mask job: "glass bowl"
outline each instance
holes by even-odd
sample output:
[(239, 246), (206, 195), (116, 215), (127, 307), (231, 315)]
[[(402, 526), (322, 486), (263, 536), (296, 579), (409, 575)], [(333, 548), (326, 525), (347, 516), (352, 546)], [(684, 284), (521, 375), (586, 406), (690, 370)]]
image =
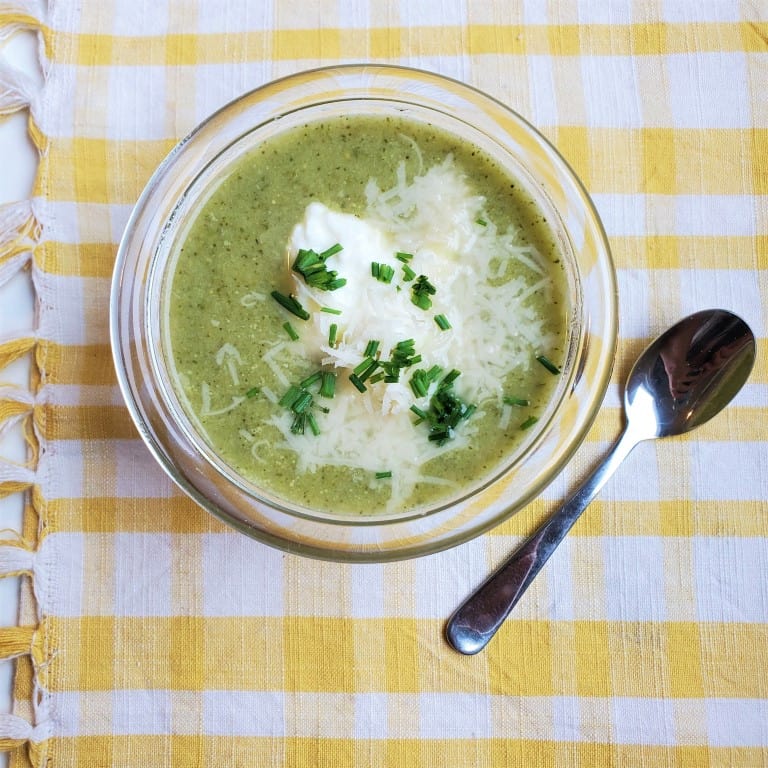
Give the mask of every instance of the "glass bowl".
[[(129, 411), (146, 445), (174, 482), (203, 508), (245, 534), (289, 552), (342, 561), (386, 561), (428, 554), (462, 543), (493, 527), (536, 497), (563, 468), (585, 435), (600, 406), (610, 377), (615, 351), (617, 312), (615, 274), (605, 233), (590, 198), (569, 166), (541, 134), (511, 109), (465, 84), (431, 73), (394, 66), (348, 65), (307, 71), (275, 81), (246, 94), (216, 112), (179, 143), (154, 173), (133, 211), (120, 244), (112, 285), (110, 331), (117, 376)], [(520, 448), (497, 473), (434, 507), (362, 517), (328, 513), (293, 505), (246, 481), (217, 456), (185, 413), (172, 383), (162, 319), (162, 303), (174, 246), (206, 196), (231, 170), (235, 162), (262, 140), (305, 121), (352, 113), (400, 115), (436, 125), (485, 149), (525, 186), (550, 222), (564, 258), (570, 303), (567, 356), (553, 399)]]

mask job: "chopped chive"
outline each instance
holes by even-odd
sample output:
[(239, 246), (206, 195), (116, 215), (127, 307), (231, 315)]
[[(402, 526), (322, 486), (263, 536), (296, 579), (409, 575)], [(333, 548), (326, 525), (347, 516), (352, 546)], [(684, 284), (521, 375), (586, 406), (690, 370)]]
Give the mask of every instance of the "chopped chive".
[(289, 321), (287, 321), (282, 325), (286, 332), (292, 340), (296, 340), (299, 338), (299, 334), (295, 330)]
[(527, 430), (537, 422), (538, 418), (534, 416), (531, 416), (521, 423), (520, 428), (522, 430)]
[(352, 373), (349, 377), (349, 379), (352, 383), (361, 393), (366, 392), (367, 388), (363, 382), (356, 374)]
[(429, 384), (428, 374), (422, 369), (418, 369), (413, 374), (409, 382), (412, 390), (417, 397), (424, 397), (427, 395)]
[(537, 355), (536, 360), (550, 372), (554, 375), (560, 374), (560, 368), (556, 365), (544, 355)]
[(335, 290), (346, 284), (346, 280), (338, 277), (337, 271), (327, 269), (325, 261), (329, 256), (341, 250), (341, 246), (337, 244), (320, 254), (311, 249), (299, 249), (291, 269), (301, 275), (309, 286), (329, 291)]
[(434, 319), (439, 328), (444, 331), (451, 328), (451, 324), (447, 319), (444, 314), (437, 314)]
[(371, 273), (373, 277), (381, 282), (390, 283), (394, 275), (394, 269), (389, 265), (384, 263), (372, 262), (371, 265)]
[(433, 365), (426, 373), (427, 378), (431, 382), (435, 381), (442, 371), (441, 367), (437, 365)]
[(321, 384), (319, 392), (320, 395), (327, 398), (333, 398), (335, 393), (336, 375), (330, 372), (323, 372)]
[(425, 275), (420, 275), (412, 287), (412, 303), (423, 310), (427, 310), (432, 306), (432, 302), (430, 296), (436, 294), (436, 288)]
[(512, 396), (503, 396), (503, 403), (513, 406), (520, 407), (525, 407), (530, 405), (530, 401), (526, 399)]
[(396, 252), (395, 258), (404, 263), (406, 263), (413, 259), (413, 254), (405, 252)]
[(387, 479), (392, 477), (392, 471), (380, 471), (375, 473), (376, 480), (377, 479)]
[(440, 388), (446, 388), (452, 386), (453, 382), (461, 375), (461, 372), (456, 369), (452, 369), (443, 379), (440, 384)]
[(428, 310), (432, 305), (431, 300), (427, 294), (423, 293), (414, 293), (412, 297), (412, 303), (416, 306), (423, 310)]
[(245, 398), (251, 399), (257, 396), (260, 392), (260, 388), (258, 387), (252, 387), (252, 388), (248, 390), (245, 394)]
[(311, 393), (304, 390), (291, 407), (291, 409), (298, 414), (307, 410), (312, 403), (313, 397)]
[(484, 227), (487, 226), (487, 221), (482, 218), (475, 219), (477, 224)]
[(320, 430), (315, 418), (312, 412), (306, 412), (306, 420), (309, 425), (312, 432), (314, 436), (318, 436), (320, 434)]
[(338, 326), (334, 323), (335, 324), (331, 324), (329, 331), (329, 346), (334, 347), (336, 346)]
[(433, 296), (436, 292), (436, 288), (429, 280), (425, 275), (420, 275), (417, 280), (418, 285), (421, 290)]
[(369, 384), (375, 384), (377, 383), (386, 377), (386, 373), (384, 371), (380, 371), (371, 376), (368, 380)]
[(428, 419), (428, 414), (423, 410), (414, 404), (410, 408), (411, 411), (418, 416), (421, 421)]
[(441, 445), (453, 437), (453, 430), (450, 428), (446, 428), (442, 429), (435, 429), (431, 431), (428, 438), (430, 441), (437, 442)]
[(304, 434), (306, 419), (307, 414), (303, 412), (296, 414), (294, 418), (290, 429), (291, 433), (296, 434)]
[(407, 264), (403, 264), (402, 269), (404, 276), (404, 281), (409, 281), (413, 280), (416, 276), (416, 272)]
[(329, 257), (334, 255), (344, 249), (339, 243), (335, 244), (319, 254), (319, 258), (323, 261), (326, 261)]
[(365, 357), (373, 358), (376, 354), (378, 350), (380, 343), (378, 340), (369, 340), (365, 349), (364, 354)]
[(272, 291), (270, 295), (278, 303), (291, 313), (303, 320), (308, 320), (310, 316), (309, 314), (293, 296), (287, 296), (277, 291)]
[(307, 388), (313, 384), (319, 381), (323, 375), (321, 371), (317, 371), (299, 383), (300, 388)]
[(373, 360), (369, 366), (361, 373), (359, 375), (360, 380), (364, 382), (371, 376), (373, 375), (375, 371), (379, 368), (379, 361)]
[(374, 361), (371, 357), (367, 357), (353, 369), (353, 374), (360, 376)]
[(329, 307), (322, 307), (320, 311), (326, 313), (336, 315), (341, 315), (342, 311), (341, 310)]
[(302, 394), (301, 388), (292, 385), (289, 388), (278, 402), (282, 406), (288, 408), (292, 408), (294, 404)]

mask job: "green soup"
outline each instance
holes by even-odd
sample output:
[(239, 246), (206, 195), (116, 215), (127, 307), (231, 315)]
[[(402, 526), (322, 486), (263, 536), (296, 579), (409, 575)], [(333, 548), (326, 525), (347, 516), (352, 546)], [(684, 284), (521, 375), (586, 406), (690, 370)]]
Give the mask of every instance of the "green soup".
[[(189, 416), (211, 448), (240, 475), (287, 502), (320, 511), (357, 515), (410, 510), (440, 503), (486, 480), (527, 439), (554, 393), (566, 352), (568, 303), (559, 250), (551, 228), (528, 193), (487, 154), (432, 126), (392, 117), (350, 116), (304, 125), (264, 141), (239, 162), (201, 207), (177, 249), (166, 304), (167, 332), (178, 395)], [(294, 271), (298, 259), (311, 265)]]

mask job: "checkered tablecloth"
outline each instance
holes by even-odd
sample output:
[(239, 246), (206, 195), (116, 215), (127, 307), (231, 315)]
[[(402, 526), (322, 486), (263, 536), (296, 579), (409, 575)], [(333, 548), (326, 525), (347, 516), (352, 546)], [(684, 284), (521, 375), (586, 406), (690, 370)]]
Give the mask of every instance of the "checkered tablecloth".
[[(0, 422), (25, 425), (30, 447), (28, 467), (0, 460), (0, 491), (27, 494), (23, 534), (0, 533), (0, 573), (25, 575), (19, 626), (0, 628), (0, 656), (16, 659), (14, 713), (0, 714), (0, 744), (11, 751), (11, 765), (60, 768), (116, 766), (648, 766), (768, 766), (768, 379), (765, 313), (768, 308), (768, 8), (764, 3), (655, 1), (363, 0), (100, 0), (96, 2), (12, 0), (0, 3), (0, 27), (38, 29), (44, 84), (40, 91), (7, 67), (0, 68), (0, 113), (29, 108), (31, 136), (41, 156), (34, 198), (0, 208), (0, 282), (27, 268), (38, 300), (38, 327), (12, 338), (0, 331), (0, 367), (25, 354), (34, 360), (30, 390), (0, 389)], [(180, 494), (156, 466), (131, 423), (117, 388), (108, 343), (108, 288), (118, 241), (139, 192), (160, 160), (196, 123), (230, 99), (275, 77), (319, 65), (362, 61), (399, 63), (443, 73), (478, 87), (518, 110), (554, 142), (591, 192), (612, 244), (620, 288), (620, 336), (615, 376), (599, 418), (574, 462), (534, 504), (487, 535), (442, 554), (385, 566), (320, 563), (273, 550), (220, 525)], [(621, 429), (620, 386), (631, 362), (651, 337), (689, 311), (716, 306), (736, 311), (758, 335), (758, 359), (751, 379), (730, 409), (689, 437), (639, 446), (529, 590), (489, 648), (477, 657), (458, 656), (442, 639), (444, 620), (472, 587), (573, 488)]]

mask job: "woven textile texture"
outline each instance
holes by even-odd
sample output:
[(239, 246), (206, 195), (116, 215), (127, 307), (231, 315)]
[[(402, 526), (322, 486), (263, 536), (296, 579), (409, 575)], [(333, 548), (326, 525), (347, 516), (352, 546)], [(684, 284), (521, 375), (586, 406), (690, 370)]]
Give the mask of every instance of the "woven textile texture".
[[(0, 282), (26, 268), (37, 292), (38, 325), (22, 337), (0, 334), (0, 367), (26, 354), (34, 360), (30, 391), (0, 390), (0, 421), (25, 425), (30, 465), (0, 461), (0, 490), (26, 494), (27, 514), (22, 535), (0, 534), (0, 572), (25, 575), (19, 626), (1, 629), (0, 654), (17, 665), (13, 713), (0, 715), (0, 742), (14, 767), (85, 768), (112, 766), (606, 766), (768, 766), (768, 381), (766, 323), (768, 300), (768, 7), (758, 2), (426, 0), (261, 0), (98, 0), (0, 1), (0, 42), (22, 27), (38, 31), (44, 83), (39, 91), (7, 67), (0, 68), (0, 114), (27, 108), (40, 163), (33, 199), (0, 208)], [(328, 564), (281, 553), (225, 528), (181, 495), (156, 465), (132, 425), (116, 384), (108, 340), (109, 287), (116, 249), (131, 208), (156, 165), (200, 120), (235, 96), (277, 77), (315, 66), (362, 61), (404, 64), (438, 72), (472, 84), (511, 106), (541, 130), (571, 163), (595, 201), (612, 245), (619, 280), (620, 336), (614, 376), (603, 409), (574, 461), (534, 504), (485, 536), (440, 555), (386, 565)], [(688, 312), (718, 305), (744, 316), (758, 336), (758, 359), (750, 380), (731, 408), (689, 438), (647, 443), (636, 449), (530, 589), (487, 650), (474, 658), (457, 655), (441, 638), (445, 619), (472, 587), (574, 487), (621, 430), (620, 388), (631, 362), (651, 337)]]

